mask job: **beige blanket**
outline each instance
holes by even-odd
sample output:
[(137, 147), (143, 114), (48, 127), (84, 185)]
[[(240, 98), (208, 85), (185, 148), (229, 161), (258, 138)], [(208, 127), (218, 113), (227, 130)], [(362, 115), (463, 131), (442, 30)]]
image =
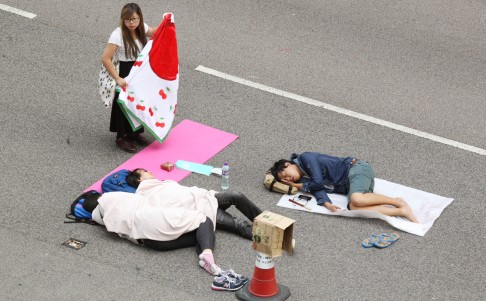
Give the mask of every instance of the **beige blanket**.
[[(123, 237), (134, 239), (149, 239), (161, 241), (168, 241), (176, 239), (181, 235), (195, 229), (209, 217), (215, 225), (217, 206), (217, 201), (214, 196), (215, 192), (196, 187), (188, 187), (180, 185), (176, 182), (171, 180), (161, 181), (155, 179), (142, 181), (135, 194), (122, 192), (111, 192), (103, 194), (99, 200), (99, 205), (93, 213), (93, 220), (105, 225), (108, 231), (117, 233)], [(102, 221), (98, 221), (100, 212), (103, 217)]]

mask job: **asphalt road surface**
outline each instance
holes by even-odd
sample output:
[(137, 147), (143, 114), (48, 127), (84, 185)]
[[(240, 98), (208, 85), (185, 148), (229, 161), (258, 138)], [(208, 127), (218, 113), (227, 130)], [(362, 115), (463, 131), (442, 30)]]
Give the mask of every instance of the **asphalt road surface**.
[[(482, 1), (344, 1), (255, 1), (139, 1), (148, 24), (156, 27), (165, 12), (175, 13), (180, 61), (180, 85), (175, 125), (186, 118), (239, 135), (239, 139), (207, 162), (214, 166), (231, 163), (231, 189), (241, 191), (262, 208), (295, 219), (296, 255), (275, 258), (277, 282), (290, 288), (292, 300), (485, 300), (485, 181), (486, 159), (485, 103), (486, 3)], [(110, 112), (103, 107), (96, 88), (102, 52), (112, 30), (116, 27), (123, 1), (96, 1), (52, 0), (26, 1), (2, 0), (0, 12), (0, 147), (1, 177), (0, 218), (1, 247), (0, 300), (235, 300), (234, 293), (210, 291), (211, 277), (200, 268), (193, 248), (158, 253), (130, 243), (98, 226), (62, 223), (68, 206), (84, 189), (132, 156), (116, 148), (114, 135), (108, 131)], [(334, 217), (276, 207), (280, 195), (269, 192), (262, 186), (263, 175), (274, 161), (305, 150), (365, 159), (373, 164), (379, 178), (455, 199), (424, 237), (401, 232), (381, 220)], [(249, 241), (218, 230), (215, 255), (220, 266), (252, 276), (256, 254)], [(397, 232), (402, 238), (388, 249), (361, 249), (360, 242), (372, 233)], [(219, 190), (219, 178), (192, 174), (180, 183)], [(199, 71), (201, 66), (271, 88), (264, 90)], [(60, 244), (70, 237), (88, 242), (82, 250), (73, 250)], [(6, 5), (36, 15), (31, 18), (4, 10)], [(301, 99), (311, 99), (313, 104), (303, 103)]]

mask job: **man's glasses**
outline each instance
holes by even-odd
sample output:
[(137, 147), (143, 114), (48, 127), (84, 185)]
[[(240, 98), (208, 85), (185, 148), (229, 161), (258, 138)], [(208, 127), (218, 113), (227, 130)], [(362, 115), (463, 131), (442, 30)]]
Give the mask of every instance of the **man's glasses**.
[(140, 18), (131, 18), (129, 19), (124, 19), (124, 22), (127, 23), (136, 23), (138, 22)]

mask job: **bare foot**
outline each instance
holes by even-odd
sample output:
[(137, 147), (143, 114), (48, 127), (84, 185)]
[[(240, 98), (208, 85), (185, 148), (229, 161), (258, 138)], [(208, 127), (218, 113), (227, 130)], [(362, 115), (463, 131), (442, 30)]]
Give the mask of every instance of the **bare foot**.
[(410, 206), (407, 204), (405, 207), (401, 208), (403, 213), (403, 215), (402, 216), (408, 219), (412, 222), (417, 223), (419, 223), (418, 219), (415, 216), (412, 211)]

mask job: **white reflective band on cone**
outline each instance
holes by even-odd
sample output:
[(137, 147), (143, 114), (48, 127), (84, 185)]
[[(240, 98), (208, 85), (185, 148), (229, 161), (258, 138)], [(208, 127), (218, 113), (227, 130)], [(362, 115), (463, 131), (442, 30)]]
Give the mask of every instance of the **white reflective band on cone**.
[(266, 254), (259, 252), (257, 252), (257, 256), (255, 264), (255, 266), (261, 269), (269, 269), (274, 268), (274, 263), (272, 257)]

